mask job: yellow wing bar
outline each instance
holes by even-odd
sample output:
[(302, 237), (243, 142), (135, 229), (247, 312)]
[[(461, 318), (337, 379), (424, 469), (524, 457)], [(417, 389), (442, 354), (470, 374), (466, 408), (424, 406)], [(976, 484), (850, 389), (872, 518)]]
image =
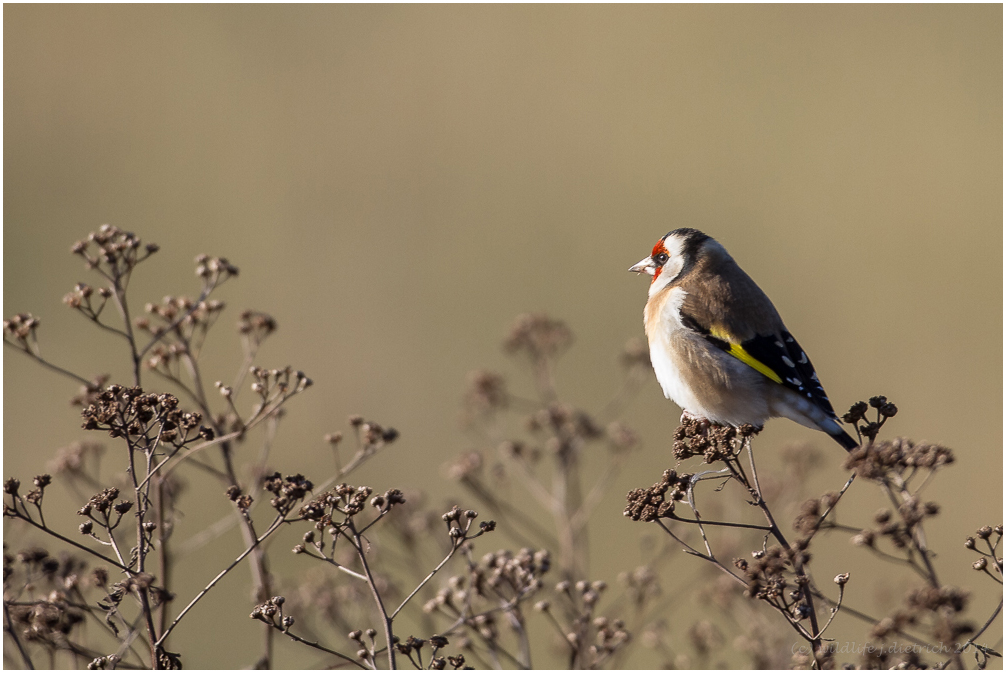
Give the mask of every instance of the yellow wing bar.
[(782, 379), (769, 367), (755, 358), (743, 348), (740, 344), (734, 343), (730, 335), (719, 327), (713, 327), (710, 332), (712, 336), (728, 344), (729, 348), (726, 352), (740, 361), (749, 366), (773, 381), (782, 385)]

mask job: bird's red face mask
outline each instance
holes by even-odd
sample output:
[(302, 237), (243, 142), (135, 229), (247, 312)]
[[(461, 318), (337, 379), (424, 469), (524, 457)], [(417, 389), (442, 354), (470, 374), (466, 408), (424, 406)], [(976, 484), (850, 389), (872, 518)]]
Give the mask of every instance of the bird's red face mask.
[(629, 271), (637, 273), (644, 273), (653, 276), (651, 282), (656, 281), (669, 257), (663, 238), (654, 247), (650, 257), (645, 258), (633, 266), (629, 268)]

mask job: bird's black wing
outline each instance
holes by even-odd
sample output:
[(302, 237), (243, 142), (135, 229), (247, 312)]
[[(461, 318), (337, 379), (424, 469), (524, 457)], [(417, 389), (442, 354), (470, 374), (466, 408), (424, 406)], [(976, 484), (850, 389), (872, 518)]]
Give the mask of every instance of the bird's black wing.
[(804, 351), (789, 332), (784, 330), (778, 335), (768, 335), (758, 336), (741, 344), (744, 350), (753, 358), (775, 373), (779, 383), (807, 397), (834, 419), (834, 410), (819, 380), (813, 365)]
[(759, 335), (741, 342), (725, 331), (714, 326), (706, 326), (693, 316), (681, 311), (680, 316), (683, 326), (701, 335), (711, 344), (751, 367), (773, 381), (805, 396), (835, 419), (835, 414), (832, 406), (807, 355), (788, 331), (782, 330), (779, 334)]

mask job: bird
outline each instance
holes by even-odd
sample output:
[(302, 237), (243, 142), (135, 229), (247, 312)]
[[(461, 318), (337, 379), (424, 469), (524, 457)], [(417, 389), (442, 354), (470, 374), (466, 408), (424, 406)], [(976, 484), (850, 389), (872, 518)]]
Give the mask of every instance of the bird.
[(784, 324), (772, 302), (718, 241), (694, 228), (678, 228), (666, 234), (655, 244), (650, 255), (628, 269), (652, 277), (643, 316), (652, 367), (665, 396), (683, 409), (683, 416), (705, 420), (720, 426), (763, 425), (769, 418), (785, 417), (807, 427), (825, 432), (849, 452), (861, 445), (842, 428), (811, 361)]

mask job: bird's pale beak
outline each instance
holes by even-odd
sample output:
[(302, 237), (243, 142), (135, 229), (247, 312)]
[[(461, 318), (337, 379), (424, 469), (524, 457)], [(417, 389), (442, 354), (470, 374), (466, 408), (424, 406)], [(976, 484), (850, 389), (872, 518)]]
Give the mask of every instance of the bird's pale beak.
[(647, 257), (628, 269), (630, 272), (641, 273), (645, 273), (652, 276), (655, 272), (656, 266), (651, 257)]

